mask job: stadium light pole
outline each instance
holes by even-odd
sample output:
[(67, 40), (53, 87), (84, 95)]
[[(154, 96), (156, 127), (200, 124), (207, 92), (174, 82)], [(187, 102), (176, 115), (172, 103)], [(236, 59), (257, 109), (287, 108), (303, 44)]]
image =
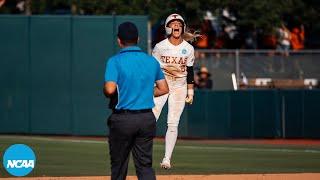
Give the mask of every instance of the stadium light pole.
[(25, 3), (25, 15), (31, 15), (32, 14), (31, 7), (31, 2), (32, 4), (31, 0), (26, 0)]
[(285, 139), (286, 137), (286, 113), (285, 115), (286, 111), (286, 104), (284, 95), (282, 95), (281, 102), (281, 107), (282, 105), (281, 110), (281, 114), (282, 130), (282, 138)]
[(73, 15), (77, 15), (79, 12), (79, 4), (80, 4), (79, 0), (74, 0), (72, 1), (70, 6), (72, 6), (70, 8), (72, 16)]
[(236, 64), (236, 73), (235, 71), (236, 75), (236, 78), (237, 82), (236, 80), (237, 84), (236, 83), (237, 87), (238, 88), (239, 88), (240, 78), (240, 64), (239, 60), (240, 62), (239, 57), (239, 51), (240, 50), (236, 49), (235, 54), (236, 58), (235, 56)]

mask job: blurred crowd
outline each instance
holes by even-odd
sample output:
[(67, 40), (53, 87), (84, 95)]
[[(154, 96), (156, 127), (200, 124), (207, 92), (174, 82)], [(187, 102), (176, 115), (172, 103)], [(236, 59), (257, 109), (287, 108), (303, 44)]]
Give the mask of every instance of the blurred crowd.
[[(0, 0), (0, 14), (52, 14), (63, 15), (67, 14), (82, 15), (97, 15), (132, 14), (136, 15), (147, 14), (150, 18), (152, 25), (152, 47), (165, 38), (164, 27), (164, 18), (160, 17), (168, 15), (164, 10), (163, 14), (154, 12), (162, 6), (166, 6), (170, 7), (181, 8), (182, 14), (186, 20), (188, 28), (191, 32), (195, 31), (199, 32), (202, 36), (192, 43), (196, 49), (272, 49), (283, 50), (286, 56), (289, 49), (297, 51), (305, 48), (319, 48), (319, 38), (317, 31), (312, 29), (312, 24), (315, 24), (313, 28), (318, 27), (317, 22), (311, 17), (315, 16), (311, 14), (307, 22), (304, 14), (293, 14), (300, 11), (294, 11), (290, 14), (286, 14), (285, 9), (276, 18), (266, 17), (267, 12), (261, 12), (257, 1), (255, 6), (250, 7), (255, 9), (252, 14), (261, 13), (260, 21), (266, 21), (264, 25), (259, 24), (256, 17), (249, 16), (250, 13), (248, 9), (242, 10), (249, 14), (244, 16), (241, 8), (236, 8), (235, 3), (239, 6), (243, 3), (243, 8), (248, 6), (244, 1), (225, 5), (221, 1), (220, 7), (214, 6), (214, 8), (198, 9), (198, 15), (188, 11), (187, 7), (183, 7), (184, 3), (180, 4), (161, 2), (147, 1), (146, 3), (138, 1), (146, 5), (145, 11), (139, 11), (140, 7), (136, 10), (123, 9), (122, 0), (111, 2), (103, 0), (93, 0), (89, 1), (83, 0), (70, 1), (56, 0), (45, 0), (41, 1), (31, 0)], [(299, 4), (300, 9), (307, 8), (308, 2)], [(138, 7), (140, 3), (133, 3), (131, 8)], [(311, 2), (310, 7), (318, 8), (317, 3), (313, 4)], [(269, 19), (273, 19), (274, 24), (270, 23)], [(308, 39), (305, 38), (305, 34), (308, 34)], [(274, 7), (282, 8), (279, 5)], [(211, 3), (208, 1), (208, 7)], [(197, 2), (192, 5), (196, 6)], [(238, 15), (241, 11), (242, 15)], [(155, 17), (158, 20), (154, 21)], [(307, 33), (305, 33), (305, 26)], [(282, 24), (278, 23), (282, 21)]]
[[(275, 26), (270, 32), (251, 26), (246, 26), (244, 27), (237, 25), (237, 18), (227, 7), (221, 11), (220, 15), (215, 16), (208, 10), (200, 23), (195, 25), (189, 25), (189, 31), (193, 32), (198, 31), (202, 36), (192, 43), (196, 49), (273, 49), (282, 50), (286, 53), (289, 49), (297, 51), (305, 48), (305, 30), (303, 24), (295, 23), (290, 24), (290, 28), (284, 21), (280, 26)], [(153, 44), (165, 38), (163, 33), (164, 29), (161, 25), (156, 25), (153, 29)]]

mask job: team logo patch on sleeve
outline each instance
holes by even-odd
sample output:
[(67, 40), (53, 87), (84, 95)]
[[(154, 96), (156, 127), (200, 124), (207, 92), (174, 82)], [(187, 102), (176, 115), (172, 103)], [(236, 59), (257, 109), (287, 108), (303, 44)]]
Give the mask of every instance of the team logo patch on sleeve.
[(182, 51), (182, 54), (186, 54), (187, 52), (187, 50), (186, 49), (182, 49), (181, 53)]

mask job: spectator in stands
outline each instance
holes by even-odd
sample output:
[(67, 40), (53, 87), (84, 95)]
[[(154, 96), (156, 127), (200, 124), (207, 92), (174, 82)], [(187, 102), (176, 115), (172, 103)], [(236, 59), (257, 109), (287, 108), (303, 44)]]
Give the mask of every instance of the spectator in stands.
[(296, 27), (293, 28), (291, 34), (291, 41), (292, 49), (295, 51), (299, 50), (304, 49), (304, 44), (305, 36), (304, 27), (302, 24), (300, 28)]
[[(200, 32), (201, 35), (194, 44), (195, 48), (200, 49), (209, 49), (213, 48), (214, 40), (215, 36), (213, 27), (212, 26), (211, 22), (213, 18), (214, 17), (211, 17), (205, 16), (203, 22), (201, 23)], [(198, 56), (201, 58), (205, 58), (205, 53), (198, 53)]]
[[(263, 38), (263, 48), (273, 50), (271, 49), (276, 49), (277, 47), (277, 39), (275, 34), (267, 34), (269, 35), (265, 35)], [(271, 55), (273, 55), (272, 53)]]
[[(298, 51), (304, 49), (304, 40), (305, 38), (304, 27), (302, 24), (301, 27), (295, 27), (292, 29), (291, 36), (291, 44), (293, 51)], [(298, 73), (298, 75), (296, 75), (300, 78), (303, 78), (303, 75), (304, 73), (301, 67), (298, 59), (297, 58), (294, 62), (294, 67)]]
[[(209, 47), (209, 41), (208, 37), (207, 33), (208, 34), (207, 22), (206, 20), (203, 24), (202, 22), (200, 33), (201, 33), (201, 37), (198, 39), (197, 40), (194, 44), (195, 48), (200, 49), (208, 49)], [(196, 57), (201, 59), (205, 58), (205, 53), (203, 52), (196, 51), (195, 54)]]
[(289, 56), (290, 42), (291, 37), (291, 33), (283, 23), (282, 24), (280, 28), (278, 28), (278, 39), (277, 50), (280, 50), (282, 55), (287, 56)]
[(198, 39), (195, 43), (195, 47), (201, 49), (208, 49), (209, 47), (209, 42), (208, 35), (207, 35), (209, 31), (208, 26), (209, 26), (209, 22), (206, 20), (201, 24), (201, 28), (200, 32), (202, 37)]
[(198, 77), (196, 78), (195, 87), (199, 89), (212, 89), (213, 83), (211, 79), (210, 78), (211, 75), (208, 70), (204, 65), (203, 67), (201, 67), (200, 71), (197, 73)]
[(249, 30), (245, 33), (244, 46), (246, 49), (257, 49), (257, 33), (255, 29), (250, 29), (252, 30)]
[(262, 47), (269, 50), (267, 54), (269, 61), (269, 63), (267, 63), (268, 71), (270, 72), (274, 72), (275, 55), (275, 51), (277, 47), (277, 38), (275, 33), (268, 33), (262, 37)]
[[(284, 57), (288, 57), (289, 55), (289, 50), (291, 45), (290, 42), (291, 37), (291, 33), (285, 25), (286, 24), (282, 23), (280, 28), (277, 29), (277, 50), (280, 54), (280, 55)], [(279, 59), (280, 67), (280, 71), (278, 71), (282, 73), (285, 72), (286, 67), (286, 60), (285, 58), (281, 58)]]
[(0, 9), (5, 2), (5, 0), (0, 0)]

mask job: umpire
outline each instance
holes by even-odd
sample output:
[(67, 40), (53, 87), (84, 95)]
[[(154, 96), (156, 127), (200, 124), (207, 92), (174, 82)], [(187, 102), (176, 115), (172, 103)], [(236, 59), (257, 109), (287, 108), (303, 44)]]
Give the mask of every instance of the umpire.
[(156, 121), (152, 109), (154, 107), (153, 96), (160, 96), (166, 94), (169, 90), (157, 60), (141, 51), (137, 46), (138, 38), (138, 31), (136, 26), (130, 22), (126, 22), (119, 25), (118, 30), (118, 45), (122, 48), (119, 53), (109, 59), (107, 63), (105, 75), (104, 94), (109, 98), (118, 91), (118, 101), (111, 115), (108, 120), (108, 125), (110, 130), (109, 137), (109, 146), (111, 161), (111, 180), (125, 180), (126, 178), (130, 153), (132, 151), (133, 158), (136, 170), (136, 174), (139, 180), (151, 180), (155, 179), (155, 173), (152, 167), (152, 157), (153, 139), (156, 133)]

